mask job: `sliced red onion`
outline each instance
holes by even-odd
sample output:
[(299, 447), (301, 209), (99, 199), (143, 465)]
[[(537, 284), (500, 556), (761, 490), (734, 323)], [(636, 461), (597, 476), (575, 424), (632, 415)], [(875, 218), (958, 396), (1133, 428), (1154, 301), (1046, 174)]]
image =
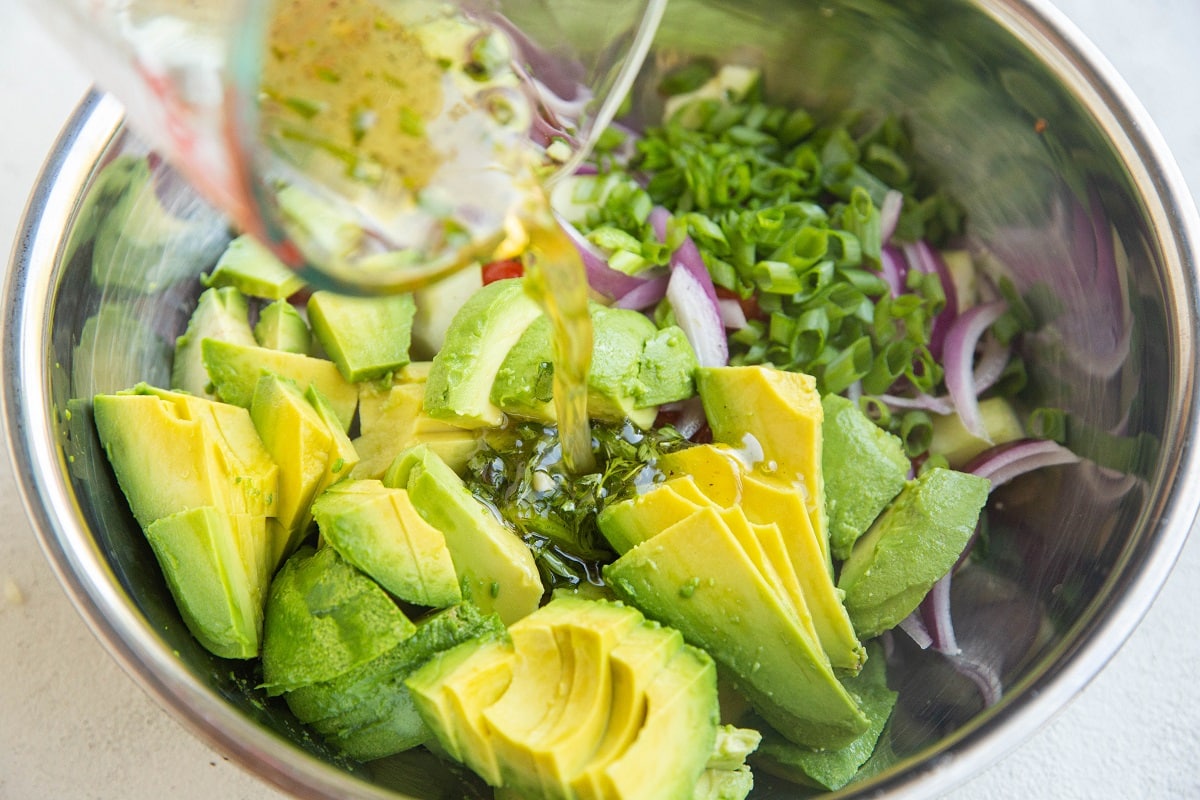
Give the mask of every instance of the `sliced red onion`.
[(738, 300), (731, 298), (720, 298), (718, 301), (719, 310), (723, 325), (728, 330), (739, 330), (745, 328), (748, 322), (743, 308), (741, 304)]
[(916, 269), (924, 273), (937, 275), (945, 297), (945, 304), (942, 310), (933, 321), (930, 337), (929, 350), (936, 360), (943, 357), (944, 342), (950, 327), (958, 316), (958, 304), (957, 293), (947, 265), (939, 252), (923, 239), (904, 246), (903, 251), (910, 268)]
[(669, 210), (660, 205), (652, 208), (647, 220), (659, 241), (665, 243), (667, 239), (667, 228), (672, 216)]
[(906, 277), (908, 267), (905, 258), (898, 249), (890, 245), (885, 245), (881, 252), (881, 276), (887, 284), (893, 297), (899, 296), (905, 291)]
[(644, 277), (632, 276), (609, 267), (606, 260), (576, 227), (559, 214), (555, 213), (557, 221), (579, 252), (587, 274), (588, 283), (592, 288), (610, 298), (623, 297), (639, 287), (649, 279)]
[(963, 470), (990, 480), (992, 490), (1025, 473), (1046, 467), (1078, 463), (1081, 458), (1069, 449), (1051, 440), (1025, 439), (991, 448), (976, 458)]
[(727, 365), (728, 360), (728, 345), (715, 294), (710, 280), (707, 289), (694, 273), (680, 262), (674, 262), (666, 292), (677, 322), (693, 347), (700, 367), (714, 367)]
[(896, 190), (890, 190), (885, 193), (880, 209), (881, 239), (886, 244), (892, 238), (899, 219), (903, 203), (903, 194)]
[(679, 402), (674, 427), (686, 439), (690, 439), (698, 433), (707, 423), (707, 418), (700, 398), (696, 396)]
[(918, 647), (924, 650), (932, 646), (933, 640), (922, 618), (921, 614), (918, 609), (898, 623), (898, 627), (911, 638)]
[(994, 386), (1001, 376), (1011, 357), (1011, 346), (1003, 344), (996, 336), (987, 336), (983, 339), (982, 348), (973, 373), (973, 378), (977, 395)]
[(893, 408), (922, 410), (937, 414), (946, 415), (953, 413), (954, 408), (949, 399), (926, 394), (922, 394), (912, 398), (895, 395), (885, 394), (877, 396), (880, 401)]
[(960, 654), (949, 658), (950, 663), (956, 672), (973, 681), (979, 690), (985, 707), (990, 707), (999, 702), (1003, 694), (1002, 685), (997, 671), (991, 666), (967, 657)]
[(952, 577), (952, 571), (944, 576), (935, 583), (920, 605), (918, 611), (930, 636), (933, 649), (945, 655), (955, 656), (961, 652), (955, 635), (950, 608), (950, 593)]
[(615, 301), (614, 306), (622, 309), (643, 310), (655, 305), (665, 296), (669, 280), (669, 274), (659, 273), (652, 278), (646, 280), (638, 286), (620, 297)]
[(975, 349), (981, 337), (1005, 311), (1007, 307), (1002, 300), (973, 307), (955, 319), (947, 331), (942, 359), (946, 386), (951, 400), (966, 431), (980, 439), (989, 440), (980, 414), (973, 369)]

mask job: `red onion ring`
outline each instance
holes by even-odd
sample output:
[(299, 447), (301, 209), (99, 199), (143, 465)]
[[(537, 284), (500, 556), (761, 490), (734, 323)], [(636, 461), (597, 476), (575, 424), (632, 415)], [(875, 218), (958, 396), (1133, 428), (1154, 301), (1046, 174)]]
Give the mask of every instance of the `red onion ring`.
[(1047, 467), (1079, 463), (1082, 459), (1071, 450), (1051, 440), (1025, 439), (991, 448), (975, 458), (963, 470), (990, 480), (992, 490), (1028, 472)]
[(974, 382), (973, 364), (976, 346), (982, 336), (1007, 309), (1005, 302), (997, 301), (973, 307), (956, 318), (947, 331), (944, 344), (943, 360), (945, 383), (950, 397), (964, 427), (968, 432), (979, 439), (989, 440), (979, 410), (977, 391)]
[(883, 243), (889, 243), (894, 233), (903, 207), (903, 194), (896, 190), (887, 190), (881, 204), (880, 211), (881, 238)]

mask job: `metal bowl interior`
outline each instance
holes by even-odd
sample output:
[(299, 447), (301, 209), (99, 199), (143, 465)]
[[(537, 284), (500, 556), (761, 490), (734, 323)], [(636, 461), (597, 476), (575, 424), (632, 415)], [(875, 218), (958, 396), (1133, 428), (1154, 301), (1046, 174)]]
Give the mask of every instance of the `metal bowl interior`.
[[(1005, 696), (986, 709), (970, 681), (896, 638), (891, 681), (902, 696), (874, 776), (831, 796), (931, 796), (964, 779), (1020, 742), (1073, 696), (1104, 664), (1145, 613), (1181, 548), (1198, 508), (1195, 402), (1196, 210), (1143, 111), (1078, 34), (1044, 2), (927, 0), (897, 6), (887, 0), (805, 2), (673, 0), (635, 96), (652, 115), (654, 75), (685, 56), (710, 55), (763, 67), (770, 97), (804, 104), (823, 116), (858, 110), (897, 112), (908, 122), (928, 173), (968, 210), (967, 244), (979, 260), (1042, 305), (1048, 324), (1029, 344), (1030, 384), (1038, 403), (1068, 410), (1074, 447), (1086, 461), (1009, 485), (996, 498), (987, 563), (955, 577), (955, 622), (963, 652), (1001, 672)], [(428, 755), (413, 753), (360, 766), (338, 762), (277, 703), (257, 691), (254, 667), (218, 660), (195, 643), (178, 617), (152, 553), (127, 510), (90, 423), (89, 397), (144, 382), (166, 383), (171, 343), (184, 326), (204, 273), (231, 236), (227, 224), (124, 129), (121, 108), (108, 97), (92, 95), (65, 129), (32, 198), (5, 289), (4, 402), (9, 444), (27, 506), (59, 577), (94, 630), (135, 679), (201, 736), (260, 776), (303, 798), (491, 797), (483, 786)], [(138, 184), (111, 180), (112, 166), (132, 157), (150, 165), (156, 179)], [(799, 789), (761, 774), (753, 798), (803, 796)], [(585, 40), (588, 22), (561, 21)]]

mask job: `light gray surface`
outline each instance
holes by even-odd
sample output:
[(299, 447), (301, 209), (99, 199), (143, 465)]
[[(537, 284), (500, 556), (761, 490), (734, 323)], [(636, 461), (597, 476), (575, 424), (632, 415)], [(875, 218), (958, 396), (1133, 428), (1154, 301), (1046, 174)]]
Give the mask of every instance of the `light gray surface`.
[[(143, 694), (91, 636), (58, 585), (25, 519), (6, 457), (0, 463), (0, 623), (0, 800), (71, 799), (267, 800), (282, 797), (201, 744)], [(1023, 746), (950, 795), (952, 799), (1200, 798), (1200, 778), (1193, 757), (1200, 747), (1200, 692), (1191, 673), (1200, 661), (1200, 642), (1193, 631), (1200, 602), (1200, 539), (1193, 537), (1172, 577), (1146, 620), (1100, 676), (1058, 717)], [(1200, 4), (1195, 0), (1062, 0), (1057, 4), (1091, 38), (1137, 93), (1164, 135), (1192, 188), (1200, 188), (1200, 49), (1194, 44), (1200, 28)], [(0, 249), (6, 254), (31, 185), (56, 133), (89, 83), (13, 0), (0, 0), (0, 102), (7, 112), (0, 126)]]

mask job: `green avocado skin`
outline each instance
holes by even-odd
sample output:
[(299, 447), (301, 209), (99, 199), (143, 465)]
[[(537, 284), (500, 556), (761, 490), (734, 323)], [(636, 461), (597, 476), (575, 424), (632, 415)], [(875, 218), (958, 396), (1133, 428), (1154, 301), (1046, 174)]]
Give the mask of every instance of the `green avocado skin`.
[(990, 482), (985, 478), (944, 468), (933, 468), (922, 473), (906, 486), (856, 545), (843, 565), (838, 585), (845, 593), (845, 606), (860, 638), (870, 638), (892, 628), (916, 609), (931, 587), (952, 568), (972, 535), (990, 490)]
[(824, 475), (831, 551), (834, 557), (843, 560), (848, 557), (855, 542), (905, 486), (910, 465), (899, 438), (877, 426), (850, 399), (830, 394), (822, 399), (824, 418), (822, 430), (822, 471)]

